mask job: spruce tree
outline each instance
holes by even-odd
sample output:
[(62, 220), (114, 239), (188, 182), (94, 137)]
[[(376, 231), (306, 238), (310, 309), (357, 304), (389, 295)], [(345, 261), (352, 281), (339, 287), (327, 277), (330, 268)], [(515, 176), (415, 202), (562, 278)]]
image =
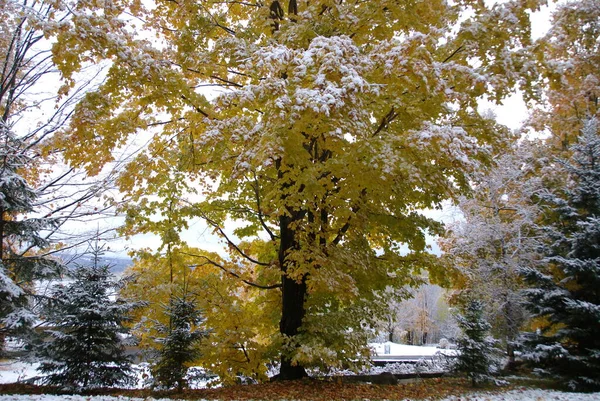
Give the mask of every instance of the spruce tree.
[(50, 258), (37, 255), (35, 251), (49, 245), (48, 241), (39, 233), (50, 228), (57, 224), (57, 220), (46, 217), (25, 217), (29, 213), (34, 213), (38, 194), (29, 184), (22, 174), (33, 165), (28, 144), (14, 135), (10, 128), (4, 121), (0, 119), (0, 337), (27, 332), (35, 317), (31, 309), (33, 281), (54, 276), (60, 272), (62, 267), (57, 261)]
[(46, 331), (50, 338), (41, 347), (41, 354), (45, 358), (38, 369), (42, 373), (47, 375), (42, 379), (46, 384), (59, 386), (70, 389), (84, 389), (132, 384), (134, 379), (121, 336), (128, 331), (123, 325), (133, 304), (119, 300), (115, 301), (111, 300), (112, 292), (120, 285), (114, 279), (107, 265), (100, 265), (97, 254), (91, 267), (79, 266), (73, 274), (73, 282), (59, 286), (53, 292), (54, 303), (48, 311), (47, 323), (52, 329)]
[(457, 342), (459, 352), (456, 363), (454, 367), (455, 371), (465, 373), (471, 381), (473, 386), (492, 380), (494, 361), (495, 346), (496, 342), (488, 336), (488, 332), (491, 327), (489, 323), (483, 318), (484, 309), (483, 302), (476, 300), (469, 300), (463, 313), (457, 317), (457, 321), (462, 333), (462, 335)]
[(199, 327), (203, 321), (201, 314), (193, 300), (184, 294), (183, 296), (172, 295), (164, 310), (169, 320), (168, 324), (157, 323), (157, 331), (164, 335), (155, 340), (160, 343), (159, 357), (153, 368), (155, 380), (160, 387), (182, 389), (188, 386), (186, 376), (190, 364), (200, 356), (199, 345), (202, 338), (206, 336), (206, 332)]
[(528, 269), (524, 273), (532, 287), (525, 292), (529, 308), (542, 326), (537, 332), (530, 335), (527, 342), (531, 349), (525, 356), (536, 364), (540, 371), (562, 379), (572, 390), (590, 390), (595, 391), (600, 389), (600, 139), (597, 119), (587, 121), (569, 160), (556, 160), (556, 166), (565, 180), (561, 189), (548, 190), (540, 197), (547, 207), (545, 230), (548, 240), (543, 249), (545, 256), (541, 269)]

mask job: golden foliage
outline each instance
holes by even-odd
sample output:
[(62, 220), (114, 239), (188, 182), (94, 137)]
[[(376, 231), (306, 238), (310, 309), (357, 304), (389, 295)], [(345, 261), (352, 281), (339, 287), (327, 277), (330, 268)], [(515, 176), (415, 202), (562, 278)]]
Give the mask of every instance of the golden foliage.
[(530, 43), (528, 13), (543, 1), (510, 1), (487, 8), (481, 0), (443, 1), (290, 2), (287, 13), (278, 0), (270, 3), (202, 0), (162, 1), (146, 4), (136, 0), (77, 1), (72, 19), (56, 26), (55, 60), (69, 86), (83, 64), (105, 60), (109, 66), (104, 84), (87, 94), (75, 111), (70, 128), (63, 133), (60, 143), (68, 148), (66, 156), (73, 164), (84, 164), (91, 175), (114, 157), (114, 150), (148, 140), (125, 164), (119, 183), (128, 200), (120, 205), (127, 218), (125, 233), (151, 232), (160, 234), (166, 247), (183, 247), (180, 233), (193, 219), (202, 218), (224, 242), (230, 257), (212, 261), (244, 281), (272, 288), (283, 278), (307, 285), (306, 316), (297, 338), (273, 337), (278, 309), (277, 295), (242, 290), (225, 279), (204, 289), (214, 303), (223, 297), (221, 321), (215, 324), (215, 335), (233, 351), (232, 330), (241, 330), (245, 338), (240, 363), (251, 364), (254, 352), (267, 355), (268, 344), (287, 346), (297, 364), (345, 363), (364, 353), (369, 324), (383, 311), (376, 299), (387, 286), (401, 286), (418, 281), (418, 270), (425, 268), (440, 282), (445, 274), (426, 247), (426, 234), (441, 234), (442, 224), (424, 216), (419, 210), (435, 207), (469, 189), (469, 172), (488, 162), (492, 147), (503, 147), (505, 138), (494, 120), (478, 113), (478, 104), (484, 94), (498, 101), (513, 91), (527, 56), (523, 49)]
[(157, 337), (156, 322), (168, 324), (164, 309), (172, 294), (183, 291), (190, 297), (194, 299), (204, 319), (203, 329), (208, 330), (208, 337), (201, 342), (201, 359), (195, 363), (219, 375), (221, 382), (232, 384), (239, 374), (261, 380), (266, 379), (266, 363), (273, 357), (272, 338), (276, 334), (275, 326), (280, 302), (276, 293), (267, 293), (251, 289), (223, 270), (215, 266), (212, 262), (231, 266), (217, 255), (186, 247), (177, 247), (170, 250), (167, 256), (148, 252), (140, 252), (131, 268), (126, 272), (130, 277), (127, 285), (122, 291), (122, 296), (143, 302), (143, 306), (133, 311), (133, 332), (139, 340), (140, 349), (151, 350), (160, 346), (153, 340)]

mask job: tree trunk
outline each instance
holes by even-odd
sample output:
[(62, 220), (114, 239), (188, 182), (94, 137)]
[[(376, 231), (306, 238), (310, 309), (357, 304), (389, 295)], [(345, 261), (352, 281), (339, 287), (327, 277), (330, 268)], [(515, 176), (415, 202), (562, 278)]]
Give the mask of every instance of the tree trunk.
[(515, 353), (514, 346), (511, 340), (507, 344), (508, 365), (510, 370), (512, 370), (515, 365), (515, 361), (516, 361), (515, 357)]
[[(282, 273), (282, 313), (280, 323), (280, 333), (286, 337), (291, 338), (295, 337), (298, 333), (305, 314), (306, 280), (306, 276), (302, 276), (299, 280), (291, 279), (287, 274), (290, 263), (287, 258), (288, 252), (297, 248), (297, 242), (295, 238), (294, 232), (289, 226), (291, 222), (301, 218), (299, 213), (294, 213), (291, 217), (283, 215), (280, 219), (280, 238), (279, 261)], [(277, 379), (284, 380), (291, 380), (300, 379), (308, 375), (302, 365), (292, 365), (291, 355), (287, 352), (283, 352), (281, 356), (281, 364), (280, 373)]]
[[(508, 367), (510, 371), (515, 367), (515, 355), (514, 342), (517, 338), (519, 334), (519, 319), (517, 309), (510, 299), (508, 293), (504, 295), (505, 302), (504, 309), (504, 315), (506, 327), (506, 348), (508, 359)], [(507, 288), (509, 287), (505, 284)]]
[[(284, 275), (283, 277), (282, 298), (282, 314), (280, 324), (280, 333), (287, 337), (292, 338), (298, 334), (305, 313), (304, 302), (306, 294), (306, 283), (304, 277), (300, 283), (290, 279)], [(292, 380), (299, 379), (308, 376), (303, 366), (297, 364), (293, 367), (291, 357), (288, 353), (284, 352), (281, 357), (281, 365), (279, 378), (282, 380)]]

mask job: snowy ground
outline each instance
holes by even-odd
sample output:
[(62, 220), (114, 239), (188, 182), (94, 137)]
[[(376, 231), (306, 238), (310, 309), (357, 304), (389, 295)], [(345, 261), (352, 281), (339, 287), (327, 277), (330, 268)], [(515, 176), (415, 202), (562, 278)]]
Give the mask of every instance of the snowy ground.
[[(585, 394), (579, 393), (568, 393), (544, 390), (516, 390), (500, 394), (478, 393), (446, 398), (439, 401), (596, 401), (600, 400), (600, 393)], [(0, 401), (154, 401), (175, 401), (170, 399), (162, 399), (158, 400), (151, 398), (137, 398), (102, 396), (69, 396), (63, 395), (59, 396), (45, 395), (0, 395)]]
[[(447, 398), (439, 401), (600, 401), (600, 393), (585, 394), (577, 393), (567, 393), (544, 390), (516, 390), (500, 394), (481, 393)], [(71, 396), (63, 395), (59, 396), (47, 395), (0, 395), (0, 401), (174, 401), (167, 399), (158, 400), (151, 398), (137, 398), (102, 396)], [(447, 354), (452, 354), (454, 350), (441, 350), (435, 347), (410, 346), (392, 343), (371, 344), (376, 355), (421, 356), (430, 356), (439, 355), (440, 351)], [(16, 361), (0, 361), (0, 383), (12, 383), (24, 381), (37, 375), (36, 369), (38, 365)], [(408, 373), (416, 367), (421, 371), (436, 371), (439, 367), (431, 361), (424, 361), (422, 365), (399, 363), (372, 369), (367, 373), (376, 374), (385, 370), (395, 373)]]
[(369, 345), (373, 350), (376, 355), (381, 357), (386, 356), (433, 356), (440, 353), (448, 355), (453, 355), (457, 351), (453, 350), (440, 349), (434, 346), (417, 346), (393, 343), (394, 342), (387, 342), (383, 343), (371, 343)]
[(0, 384), (22, 382), (38, 375), (36, 370), (39, 365), (38, 363), (28, 363), (17, 361), (8, 361), (4, 360), (0, 362)]
[[(385, 343), (374, 343), (370, 344), (376, 356), (405, 356), (428, 357), (439, 355), (440, 353), (451, 354), (456, 351), (450, 350), (442, 350), (433, 346), (415, 346), (399, 344), (389, 342)], [(9, 361), (0, 361), (0, 384), (9, 383), (22, 382), (39, 375), (36, 369), (39, 364), (7, 360)], [(444, 366), (439, 363), (441, 361), (433, 361), (427, 360), (420, 364), (393, 363), (385, 367), (374, 367), (370, 371), (360, 372), (366, 374), (377, 374), (386, 371), (397, 374), (406, 373), (411, 373), (417, 370), (420, 372), (435, 372), (444, 370)], [(140, 370), (140, 376), (143, 376), (143, 370), (148, 368), (141, 366), (134, 366)], [(143, 383), (141, 379), (138, 387), (143, 387)]]

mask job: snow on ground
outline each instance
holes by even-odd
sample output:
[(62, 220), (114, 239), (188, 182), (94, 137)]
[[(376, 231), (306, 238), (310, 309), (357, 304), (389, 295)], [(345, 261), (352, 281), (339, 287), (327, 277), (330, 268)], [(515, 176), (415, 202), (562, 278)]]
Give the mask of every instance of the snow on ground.
[[(534, 389), (528, 389), (524, 390), (515, 390), (498, 394), (482, 393), (478, 393), (456, 396), (452, 396), (439, 401), (596, 401), (600, 400), (600, 393), (570, 393), (546, 390)], [(4, 401), (1, 397), (0, 401)]]
[[(120, 396), (116, 397), (110, 396), (90, 396), (68, 395), (0, 395), (0, 401), (150, 401), (156, 399), (150, 398), (143, 399), (141, 398), (132, 398)], [(164, 398), (156, 401), (175, 401), (177, 400), (165, 399)]]
[[(405, 356), (428, 357), (438, 355), (441, 353), (447, 354), (451, 354), (455, 352), (454, 350), (445, 350), (432, 346), (414, 346), (388, 342), (384, 343), (370, 343), (375, 355), (382, 356)], [(11, 360), (0, 361), (0, 384), (9, 383), (21, 382), (40, 375), (35, 369), (40, 365), (37, 363), (29, 363)], [(367, 371), (360, 373), (367, 374), (376, 374), (386, 371), (393, 373), (412, 373), (416, 370), (420, 372), (435, 372), (444, 370), (443, 361), (428, 361), (417, 364), (394, 363), (383, 367), (374, 367)], [(138, 370), (140, 376), (144, 376), (148, 369), (144, 364), (134, 366), (134, 369)], [(143, 381), (140, 379), (137, 387), (143, 387)], [(198, 383), (200, 388), (204, 382)]]
[(21, 382), (39, 375), (36, 370), (40, 363), (29, 363), (11, 360), (2, 360), (0, 363), (0, 384)]
[[(35, 378), (40, 378), (42, 375), (36, 370), (40, 363), (32, 363), (10, 360), (2, 360), (0, 363), (0, 384), (5, 384), (23, 382)], [(137, 377), (137, 383), (133, 383), (132, 389), (140, 389), (148, 387), (147, 378), (151, 376), (150, 372), (150, 368), (147, 363), (131, 364), (134, 373)], [(195, 368), (191, 368), (188, 372), (188, 383), (191, 389), (195, 389), (206, 388), (208, 383), (213, 380), (203, 375), (201, 369)]]
[[(571, 393), (534, 389), (515, 390), (500, 394), (478, 393), (456, 397), (449, 397), (439, 401), (600, 401), (600, 393), (583, 394), (579, 393)], [(168, 399), (136, 398), (105, 396), (93, 396), (63, 395), (59, 396), (49, 395), (0, 395), (0, 401), (174, 401)], [(25, 380), (37, 375), (36, 368), (38, 364), (10, 361), (0, 361), (0, 383), (11, 383)], [(432, 347), (415, 347), (392, 344), (392, 351), (397, 352), (402, 349), (402, 354), (395, 355), (425, 355), (429, 351), (433, 356), (439, 349)], [(396, 373), (402, 373), (414, 365), (394, 364), (396, 368), (390, 370)], [(258, 401), (261, 395), (256, 395)], [(393, 370), (400, 370), (403, 372), (397, 372)]]
[[(449, 397), (438, 401), (600, 401), (600, 393), (585, 394), (581, 393), (567, 393), (554, 391), (534, 389), (516, 390), (498, 394), (476, 393), (454, 397)], [(93, 396), (63, 395), (59, 396), (49, 395), (0, 395), (0, 401), (175, 401), (167, 399), (115, 397), (111, 396)], [(386, 355), (409, 356), (434, 356), (440, 353), (453, 354), (455, 350), (443, 350), (433, 346), (414, 346), (391, 343), (376, 343), (370, 344), (376, 355), (382, 356)], [(20, 382), (39, 375), (36, 371), (38, 364), (15, 361), (5, 361), (0, 361), (0, 383), (9, 383)], [(395, 373), (409, 373), (416, 368), (420, 371), (426, 371), (439, 369), (434, 362), (424, 361), (421, 365), (397, 363), (388, 365), (384, 367), (374, 367), (367, 373), (376, 374), (383, 370)], [(142, 372), (144, 367), (139, 365), (138, 370)], [(139, 387), (143, 387), (140, 380)], [(256, 399), (260, 399), (259, 394)], [(431, 368), (428, 364), (432, 364)], [(204, 387), (200, 385), (196, 387)]]
[(370, 343), (369, 345), (377, 356), (432, 356), (441, 353), (454, 354), (455, 350), (446, 350), (438, 348), (435, 346), (417, 346), (393, 343), (394, 342), (387, 342), (383, 343)]
[[(600, 400), (600, 393), (592, 393), (588, 394), (578, 393), (567, 393), (554, 391), (533, 389), (515, 390), (499, 394), (481, 393), (476, 393), (468, 395), (454, 396), (446, 398), (439, 401), (596, 401)], [(141, 398), (136, 398), (105, 396), (91, 396), (63, 395), (59, 396), (49, 395), (0, 395), (0, 401), (175, 401), (167, 399)]]

